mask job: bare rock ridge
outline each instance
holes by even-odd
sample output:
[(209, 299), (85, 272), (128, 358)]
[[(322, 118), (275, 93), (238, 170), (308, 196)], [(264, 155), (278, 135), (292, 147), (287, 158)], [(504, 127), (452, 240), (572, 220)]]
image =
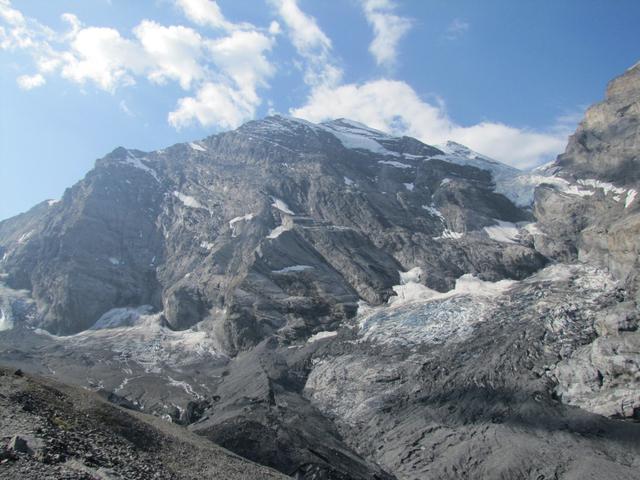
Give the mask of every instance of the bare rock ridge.
[(591, 108), (557, 162), (525, 173), (454, 143), (434, 147), (408, 137), (394, 137), (345, 118), (319, 124), (278, 116), (250, 122), (233, 131), (149, 153), (118, 147), (56, 202), (45, 202), (0, 225), (0, 363), (94, 390), (112, 402), (175, 423), (246, 458), (298, 479), (528, 478), (533, 479), (640, 478), (640, 334), (638, 330), (640, 190), (640, 66), (635, 66), (610, 83), (605, 100)]

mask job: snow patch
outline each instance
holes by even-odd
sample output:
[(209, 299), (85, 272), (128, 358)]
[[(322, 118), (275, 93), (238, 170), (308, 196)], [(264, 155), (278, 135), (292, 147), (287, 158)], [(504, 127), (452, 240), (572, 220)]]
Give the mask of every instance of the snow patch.
[(405, 272), (399, 271), (400, 280), (400, 284), (403, 285), (413, 282), (419, 282), (423, 274), (423, 270), (419, 267), (415, 267)]
[(519, 236), (519, 227), (514, 223), (494, 219), (497, 223), (497, 225), (484, 227), (484, 232), (493, 240), (504, 243), (517, 243)]
[(496, 282), (483, 281), (470, 274), (463, 275), (457, 279), (454, 289), (444, 293), (433, 290), (419, 283), (424, 271), (419, 267), (415, 267), (406, 272), (400, 272), (400, 284), (392, 287), (398, 296), (389, 298), (388, 304), (399, 304), (427, 300), (442, 299), (457, 295), (491, 296), (500, 294), (518, 282), (510, 280), (503, 280)]
[(523, 229), (530, 233), (532, 235), (538, 235), (545, 236), (546, 234), (540, 230), (540, 229), (537, 225), (537, 223), (529, 223), (525, 225), (524, 224)]
[(441, 212), (432, 204), (433, 205), (423, 205), (422, 208), (428, 212), (433, 216), (437, 217), (438, 218), (443, 222), (445, 221), (445, 218)]
[(593, 179), (581, 179), (577, 181), (578, 184), (596, 189), (602, 189), (606, 195), (607, 194), (621, 195), (626, 193), (626, 189), (618, 187), (610, 183), (597, 180)]
[(403, 183), (404, 187), (409, 191), (413, 191), (415, 187), (414, 184), (415, 183)]
[(312, 343), (321, 340), (334, 337), (337, 336), (338, 332), (336, 331), (321, 331), (311, 336), (307, 341), (307, 343)]
[(235, 223), (243, 221), (248, 221), (254, 218), (255, 215), (252, 213), (250, 213), (243, 216), (234, 217), (234, 218), (229, 221), (229, 226), (232, 228)]
[(153, 169), (144, 164), (141, 159), (137, 157), (131, 152), (127, 150), (127, 156), (124, 163), (143, 171), (147, 173), (153, 177), (157, 182), (160, 182), (157, 172)]
[(194, 142), (189, 143), (189, 145), (193, 150), (194, 150), (202, 152), (206, 152), (207, 150), (206, 148)]
[(637, 191), (634, 189), (630, 189), (627, 193), (625, 201), (625, 208), (627, 208), (632, 204), (635, 199), (637, 195)]
[(340, 141), (345, 148), (356, 150), (365, 150), (379, 155), (394, 156), (400, 156), (400, 154), (389, 150), (382, 145), (379, 141), (393, 138), (381, 132), (354, 121), (342, 119), (341, 120), (330, 122), (320, 124), (320, 127), (334, 136)]
[(108, 259), (111, 264), (115, 266), (118, 266), (122, 264), (121, 260), (115, 257), (109, 257)]
[(292, 265), (294, 266), (290, 266), (277, 270), (272, 270), (272, 273), (282, 274), (284, 273), (301, 272), (306, 270), (313, 269), (314, 267), (307, 265)]
[(272, 230), (267, 236), (266, 238), (270, 239), (274, 239), (279, 237), (281, 234), (289, 230), (289, 228), (284, 226), (285, 225), (280, 225)]
[(351, 179), (348, 177), (344, 176), (344, 184), (348, 186), (352, 186), (355, 185), (355, 182)]
[(207, 250), (213, 250), (214, 246), (215, 246), (214, 243), (205, 241), (203, 241), (200, 243), (200, 247)]
[(273, 196), (271, 196), (272, 202), (274, 202), (270, 205), (281, 211), (284, 213), (291, 215), (295, 215), (294, 213), (283, 200)]
[(48, 206), (52, 206), (59, 203), (60, 201), (60, 199), (48, 199), (47, 202)]
[(178, 191), (172, 191), (173, 195), (178, 198), (183, 205), (190, 208), (202, 209), (206, 209), (200, 202), (193, 197), (182, 193)]
[(4, 310), (0, 308), (0, 332), (10, 330), (12, 329), (14, 325), (10, 318), (8, 318), (7, 314), (6, 316)]
[(20, 236), (18, 240), (18, 243), (21, 244), (25, 243), (33, 234), (35, 232), (32, 230), (30, 231), (25, 233)]
[(229, 221), (229, 227), (231, 228), (232, 232), (232, 237), (236, 237), (238, 234), (237, 227), (237, 223), (245, 221), (249, 221), (254, 218), (255, 215), (252, 213), (250, 213), (243, 216), (239, 216), (234, 218)]
[(625, 189), (621, 187), (617, 187), (609, 182), (604, 182), (594, 179), (580, 179), (575, 183), (571, 184), (568, 180), (555, 176), (540, 177), (539, 184), (544, 183), (552, 185), (565, 194), (586, 197), (593, 196), (596, 190), (601, 189), (605, 195), (610, 195), (615, 201), (620, 202), (624, 198), (626, 208), (633, 202), (637, 193), (634, 189)]
[(461, 232), (456, 232), (447, 228), (445, 228), (442, 233), (438, 236), (437, 237), (433, 237), (434, 240), (445, 239), (459, 239), (463, 237), (465, 233)]
[(413, 168), (412, 166), (401, 162), (393, 161), (378, 161), (379, 164), (383, 164), (392, 166), (398, 168), (404, 169), (408, 169)]

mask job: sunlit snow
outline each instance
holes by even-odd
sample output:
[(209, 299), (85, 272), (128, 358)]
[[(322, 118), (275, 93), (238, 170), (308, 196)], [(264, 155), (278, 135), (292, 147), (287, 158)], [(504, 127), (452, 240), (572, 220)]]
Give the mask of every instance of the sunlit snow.
[(637, 191), (634, 189), (630, 189), (627, 193), (627, 195), (625, 201), (625, 208), (628, 208), (632, 203), (635, 199), (637, 195)]
[(267, 236), (268, 239), (273, 239), (277, 238), (283, 233), (289, 230), (289, 228), (283, 225), (280, 225), (272, 230)]
[(181, 203), (187, 207), (191, 208), (206, 209), (200, 202), (193, 197), (182, 193), (177, 191), (173, 191), (173, 195), (180, 200)]
[(4, 310), (0, 308), (0, 331), (4, 331), (9, 330), (13, 328), (13, 323), (5, 314)]
[(295, 215), (294, 213), (284, 201), (276, 197), (272, 196), (271, 198), (273, 203), (271, 205), (284, 213), (291, 215)]
[(153, 169), (144, 164), (141, 159), (137, 157), (131, 152), (127, 150), (127, 157), (124, 162), (125, 163), (133, 167), (141, 170), (149, 174), (158, 182), (160, 181), (157, 172)]
[(206, 152), (207, 150), (206, 148), (196, 143), (192, 142), (188, 144), (192, 149), (197, 151)]
[(484, 227), (485, 233), (493, 240), (504, 243), (517, 243), (517, 239), (519, 238), (519, 227), (514, 223), (498, 220), (494, 220), (498, 223), (492, 226)]
[(378, 163), (392, 166), (398, 168), (404, 169), (408, 169), (413, 168), (412, 166), (401, 162), (395, 161), (378, 161)]
[(273, 273), (283, 274), (284, 273), (300, 272), (311, 269), (314, 267), (307, 265), (294, 265), (292, 266), (284, 267), (284, 268), (277, 270), (272, 270)]
[(337, 331), (323, 331), (315, 334), (310, 337), (307, 341), (308, 343), (312, 343), (323, 339), (331, 338), (337, 336)]
[(380, 140), (388, 140), (393, 138), (388, 135), (359, 123), (351, 120), (342, 119), (335, 121), (320, 124), (320, 127), (332, 134), (340, 141), (345, 148), (356, 150), (364, 150), (381, 155), (400, 156), (400, 154), (389, 150), (380, 143)]

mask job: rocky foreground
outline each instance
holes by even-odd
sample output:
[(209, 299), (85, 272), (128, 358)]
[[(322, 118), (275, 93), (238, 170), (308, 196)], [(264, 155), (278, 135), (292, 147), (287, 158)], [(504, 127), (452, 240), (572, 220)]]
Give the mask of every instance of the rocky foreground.
[(80, 480), (151, 479), (278, 479), (287, 477), (273, 470), (249, 462), (179, 427), (174, 426), (155, 417), (121, 409), (92, 392), (24, 374), (19, 370), (2, 369), (0, 371), (0, 430), (2, 434), (0, 456), (0, 478), (29, 480), (38, 479), (76, 479)]

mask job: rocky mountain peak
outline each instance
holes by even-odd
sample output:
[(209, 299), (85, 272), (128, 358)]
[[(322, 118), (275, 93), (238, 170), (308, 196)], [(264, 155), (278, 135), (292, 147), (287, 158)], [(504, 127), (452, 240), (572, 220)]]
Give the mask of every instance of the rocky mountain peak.
[(267, 117), (226, 132), (152, 152), (118, 148), (106, 156), (57, 203), (42, 202), (26, 213), (0, 223), (0, 361), (95, 390), (114, 402), (180, 424), (242, 456), (299, 479), (529, 478), (638, 478), (638, 425), (609, 418), (637, 419), (640, 414), (639, 383), (640, 218), (635, 171), (639, 148), (637, 68), (613, 82), (607, 100), (593, 107), (555, 164), (529, 172), (514, 169), (454, 142), (436, 148), (412, 138), (389, 135), (345, 118), (318, 124), (282, 116)]

